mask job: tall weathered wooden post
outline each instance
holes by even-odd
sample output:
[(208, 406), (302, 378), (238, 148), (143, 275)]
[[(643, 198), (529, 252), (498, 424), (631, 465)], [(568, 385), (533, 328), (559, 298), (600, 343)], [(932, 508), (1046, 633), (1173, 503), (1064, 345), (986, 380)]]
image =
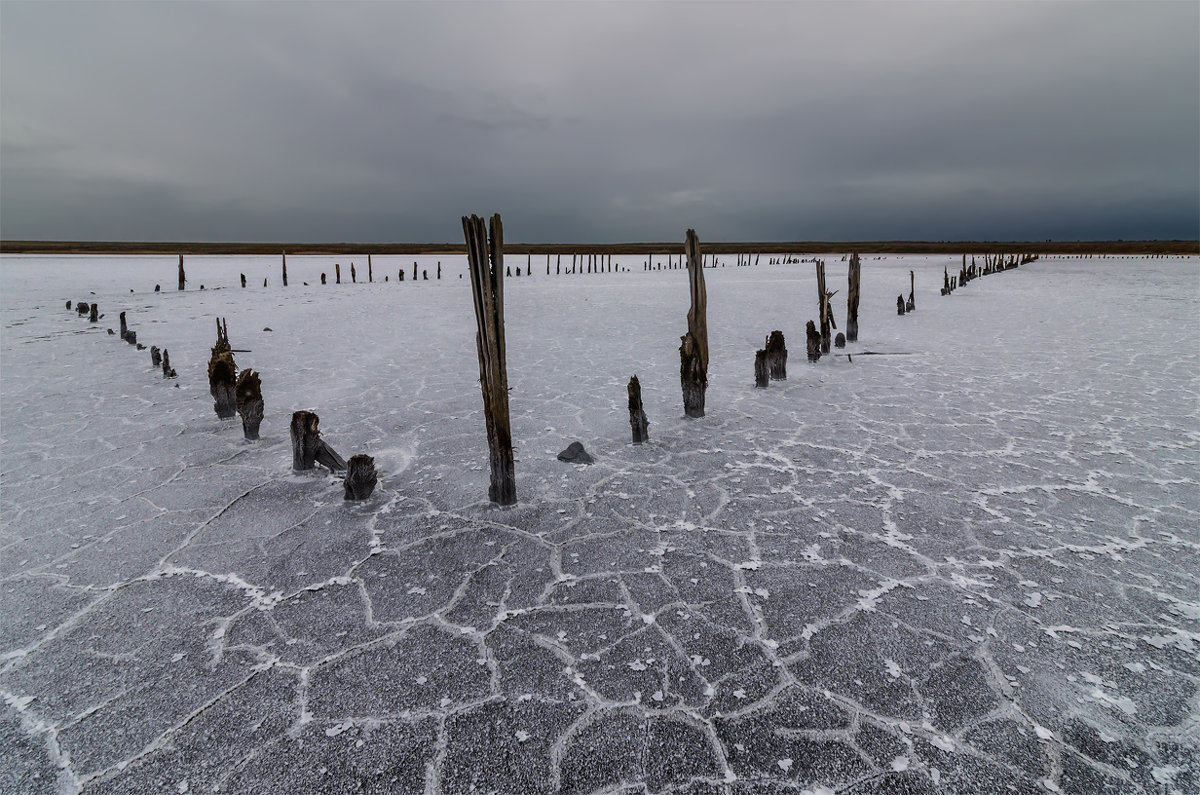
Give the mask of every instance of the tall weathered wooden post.
[(370, 253), (368, 253), (368, 282), (373, 284), (373, 266)]
[(259, 374), (251, 369), (247, 368), (239, 373), (235, 385), (235, 407), (242, 420), (245, 440), (259, 440), (259, 429), (264, 413), (264, 404), (261, 392), (261, 379)]
[(860, 280), (861, 264), (858, 252), (852, 252), (849, 262), (847, 320), (846, 338), (850, 343), (858, 340), (858, 315), (860, 292)]
[(502, 221), (499, 214), (494, 214), (486, 229), (483, 219), (475, 215), (462, 217), (477, 324), (477, 349), (480, 371), (480, 381), (489, 449), (490, 471), (489, 500), (502, 505), (511, 505), (517, 502), (509, 410), (504, 329), (503, 283), (504, 274)]
[(787, 380), (786, 370), (787, 352), (784, 336), (781, 330), (774, 330), (767, 336), (764, 347), (766, 354), (770, 378), (774, 380)]
[(208, 378), (210, 385), (210, 393), (214, 399), (214, 410), (220, 419), (232, 418), (236, 413), (236, 383), (237, 369), (228, 337), (227, 324), (223, 324), (219, 317), (216, 321), (217, 331), (217, 341), (212, 349), (208, 366)]
[(828, 352), (831, 338), (827, 310), (827, 295), (824, 262), (819, 259), (814, 259), (816, 271), (818, 294), (819, 327), (823, 352)]
[(648, 440), (648, 419), (643, 407), (640, 383), (636, 375), (633, 375), (627, 385), (629, 418), (631, 426), (633, 444), (642, 444)]
[(178, 291), (184, 291), (186, 279), (185, 275), (183, 255), (179, 253), (178, 258)]
[(280, 254), (282, 259), (281, 265), (282, 273), (282, 283), (285, 288), (288, 284), (287, 274), (286, 261), (286, 251)]
[(705, 394), (707, 387), (707, 370), (709, 355), (706, 314), (707, 301), (702, 259), (697, 236), (694, 230), (688, 229), (686, 236), (685, 246), (691, 301), (687, 317), (689, 330), (682, 336), (680, 349), (681, 363), (680, 373), (685, 415), (692, 418), (705, 417)]
[(910, 292), (907, 304), (906, 305), (906, 311), (911, 312), (915, 310), (915, 276), (914, 271), (910, 270)]

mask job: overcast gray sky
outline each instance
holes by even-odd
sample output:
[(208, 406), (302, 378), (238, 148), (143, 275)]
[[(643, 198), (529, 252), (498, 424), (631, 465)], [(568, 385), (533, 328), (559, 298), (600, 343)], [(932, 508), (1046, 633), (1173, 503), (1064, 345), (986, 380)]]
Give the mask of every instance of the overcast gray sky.
[(1200, 2), (1070, 3), (499, 2), (495, 3), (25, 3), (0, 1), (0, 235), (7, 239), (415, 242), (461, 241), (461, 214), (501, 212), (512, 242), (676, 241), (692, 226), (704, 240), (1196, 238), (1200, 233)]

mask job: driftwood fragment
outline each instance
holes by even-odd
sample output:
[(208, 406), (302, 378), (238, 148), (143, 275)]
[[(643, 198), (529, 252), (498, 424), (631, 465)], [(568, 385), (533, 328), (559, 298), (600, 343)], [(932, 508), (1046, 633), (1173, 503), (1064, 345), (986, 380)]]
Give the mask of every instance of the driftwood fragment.
[(477, 326), (476, 340), (480, 371), (480, 382), (488, 441), (490, 469), (489, 500), (502, 505), (511, 505), (517, 502), (508, 397), (508, 388), (504, 326), (503, 282), (504, 277), (502, 220), (499, 214), (494, 214), (486, 227), (483, 219), (475, 215), (462, 217)]
[(857, 252), (853, 252), (849, 260), (847, 318), (846, 339), (852, 343), (858, 340), (858, 316), (860, 293), (860, 283), (861, 265), (859, 256)]
[(787, 376), (786, 371), (787, 351), (783, 333), (779, 330), (774, 330), (768, 336), (765, 343), (770, 379), (775, 380), (786, 380)]
[(754, 364), (755, 384), (756, 388), (768, 388), (770, 379), (769, 374), (769, 367), (767, 361), (767, 351), (763, 349), (756, 350)]
[(681, 337), (680, 355), (681, 359), (680, 373), (685, 415), (691, 418), (705, 417), (705, 394), (707, 387), (707, 369), (709, 358), (706, 312), (707, 301), (702, 259), (697, 236), (694, 230), (688, 229), (685, 243), (691, 302), (687, 317), (689, 331)]
[(344, 484), (344, 500), (364, 500), (370, 497), (378, 481), (373, 457), (363, 454), (356, 454), (349, 459)]
[(248, 368), (239, 372), (235, 385), (235, 405), (237, 413), (241, 416), (245, 439), (253, 441), (259, 439), (259, 428), (264, 415), (264, 404), (261, 392), (261, 379), (259, 374), (252, 369)]
[(348, 465), (320, 436), (318, 414), (306, 411), (295, 411), (290, 424), (290, 432), (293, 456), (293, 469), (299, 471), (312, 470), (318, 462), (333, 471), (345, 471)]
[(814, 321), (809, 320), (806, 325), (806, 350), (808, 359), (811, 363), (818, 361), (822, 354), (821, 349), (821, 337), (817, 329)]
[(643, 407), (640, 383), (636, 375), (633, 375), (627, 384), (629, 418), (632, 431), (632, 443), (636, 445), (648, 442), (648, 418)]

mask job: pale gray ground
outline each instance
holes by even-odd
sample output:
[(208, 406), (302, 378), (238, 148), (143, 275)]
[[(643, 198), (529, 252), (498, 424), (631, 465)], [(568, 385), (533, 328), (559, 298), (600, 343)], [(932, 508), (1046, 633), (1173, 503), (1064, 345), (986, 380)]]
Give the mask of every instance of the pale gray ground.
[[(861, 341), (844, 356), (804, 361), (803, 327), (816, 305), (812, 264), (707, 270), (712, 359), (706, 419), (682, 418), (677, 349), (688, 303), (685, 272), (643, 272), (546, 278), (544, 259), (531, 277), (507, 280), (509, 368), (520, 505), (490, 508), (471, 302), (462, 260), (445, 258), (445, 280), (396, 284), (401, 258), (376, 258), (377, 284), (333, 286), (332, 258), (288, 258), (292, 287), (280, 287), (273, 258), (190, 258), (191, 290), (174, 291), (174, 258), (4, 258), (0, 266), (2, 345), (0, 456), (0, 791), (28, 793), (673, 792), (1198, 792), (1200, 784), (1200, 266), (1197, 259), (1048, 259), (938, 295), (945, 257), (864, 258)], [(260, 443), (244, 443), (239, 422), (215, 419), (204, 373), (216, 315), (227, 319), (239, 366), (261, 370), (267, 414)], [(301, 407), (319, 412), (324, 436), (342, 455), (374, 454), (382, 479), (370, 502), (346, 504), (336, 478), (291, 472), (286, 420)], [(753, 352), (774, 327), (787, 334), (790, 380), (753, 389)], [(141, 341), (169, 348), (180, 388), (151, 368), (149, 356), (106, 334), (124, 308)], [(635, 372), (643, 384), (652, 442), (630, 446), (624, 383)], [(107, 316), (95, 327), (64, 308), (65, 300), (97, 299)], [(845, 263), (827, 258), (837, 320), (844, 320)], [(895, 295), (907, 291), (909, 267), (918, 271), (917, 313), (896, 318)], [(598, 461), (588, 468), (558, 462), (554, 455), (577, 438)]]

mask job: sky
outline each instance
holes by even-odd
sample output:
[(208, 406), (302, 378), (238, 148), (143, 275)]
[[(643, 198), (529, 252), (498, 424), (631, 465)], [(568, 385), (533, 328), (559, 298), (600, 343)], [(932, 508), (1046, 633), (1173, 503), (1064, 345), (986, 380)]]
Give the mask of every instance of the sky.
[(702, 241), (1195, 239), (1200, 236), (1200, 3), (1194, 2), (727, 2), (277, 2), (0, 2), (0, 238), (11, 239), (161, 241), (462, 242), (461, 215), (502, 213), (507, 239), (514, 242), (624, 242), (681, 240), (694, 227)]

